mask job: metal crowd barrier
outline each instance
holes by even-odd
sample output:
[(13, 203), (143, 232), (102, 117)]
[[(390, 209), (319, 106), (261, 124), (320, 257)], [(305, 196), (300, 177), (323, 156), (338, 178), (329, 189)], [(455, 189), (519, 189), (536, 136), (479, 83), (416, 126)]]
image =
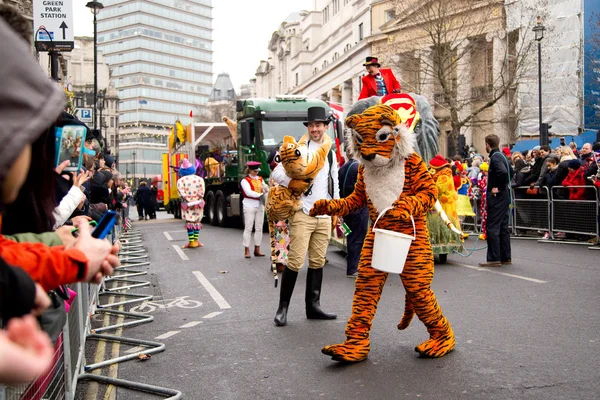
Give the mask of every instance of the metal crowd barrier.
[[(120, 341), (146, 347), (143, 353), (153, 354), (164, 350), (165, 346), (161, 343), (100, 334), (98, 332), (149, 322), (154, 318), (143, 314), (130, 313), (111, 309), (111, 307), (151, 299), (152, 295), (131, 294), (119, 292), (133, 287), (148, 286), (150, 282), (133, 281), (127, 278), (143, 275), (148, 273), (133, 268), (150, 264), (138, 261), (146, 257), (141, 255), (141, 233), (132, 231), (122, 232), (123, 226), (129, 227), (127, 220), (127, 213), (122, 213), (120, 222), (116, 224), (108, 238), (113, 243), (119, 240), (126, 243), (119, 255), (122, 265), (116, 269), (112, 277), (106, 278), (101, 285), (82, 283), (75, 283), (68, 287), (77, 293), (67, 314), (67, 321), (56, 343), (53, 366), (50, 371), (29, 384), (16, 386), (0, 386), (0, 400), (73, 400), (76, 395), (78, 381), (93, 381), (166, 396), (170, 399), (178, 399), (183, 395), (179, 391), (125, 380), (83, 373), (97, 368), (137, 357), (136, 353), (95, 364), (86, 364), (85, 355), (85, 347), (88, 339), (95, 340)], [(138, 317), (136, 321), (92, 329), (91, 319), (92, 314), (107, 313), (123, 316)], [(113, 303), (100, 304), (100, 300), (105, 294), (130, 300)], [(107, 283), (124, 281), (135, 284), (107, 287)], [(126, 242), (122, 237), (130, 237)]]
[[(549, 232), (549, 239), (556, 239), (558, 232), (600, 237), (600, 229), (599, 220), (600, 206), (598, 189), (592, 186), (572, 186), (568, 187), (554, 186), (550, 190), (546, 187), (538, 188), (538, 194), (527, 194), (528, 187), (517, 187), (512, 190), (515, 222), (513, 228), (513, 234), (520, 236), (539, 236), (538, 232)], [(580, 200), (568, 199), (571, 191), (580, 189), (585, 199)]]
[[(552, 238), (559, 232), (586, 235), (597, 235), (600, 231), (598, 218), (599, 214), (599, 197), (598, 190), (592, 186), (572, 186), (568, 187), (554, 186), (551, 191), (552, 212), (551, 223)], [(579, 191), (582, 198), (577, 200), (569, 199), (570, 195), (575, 191)]]
[(512, 230), (514, 235), (527, 236), (529, 231), (537, 232), (539, 231), (550, 232), (551, 204), (551, 200), (549, 191), (547, 187), (539, 187), (537, 195), (531, 195), (526, 192), (531, 188), (528, 186), (526, 187), (515, 187), (511, 191), (513, 202), (513, 210), (514, 214)]

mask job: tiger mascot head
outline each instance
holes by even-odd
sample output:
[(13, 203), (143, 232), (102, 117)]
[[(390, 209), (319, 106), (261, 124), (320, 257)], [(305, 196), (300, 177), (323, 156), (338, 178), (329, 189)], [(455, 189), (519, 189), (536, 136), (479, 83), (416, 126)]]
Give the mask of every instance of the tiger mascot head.
[(304, 135), (298, 142), (291, 136), (285, 136), (282, 144), (279, 149), (279, 153), (275, 158), (275, 162), (282, 163), (287, 175), (291, 178), (308, 181), (314, 179), (323, 167), (327, 158), (327, 155), (331, 149), (332, 141), (328, 135), (323, 136), (324, 140), (323, 144), (314, 152), (309, 152), (307, 143), (308, 139), (308, 135)]
[(346, 120), (346, 125), (349, 129), (347, 141), (351, 154), (367, 168), (383, 168), (396, 166), (411, 155), (414, 151), (414, 136), (398, 112), (388, 105), (378, 104), (368, 108), (361, 113), (349, 116)]

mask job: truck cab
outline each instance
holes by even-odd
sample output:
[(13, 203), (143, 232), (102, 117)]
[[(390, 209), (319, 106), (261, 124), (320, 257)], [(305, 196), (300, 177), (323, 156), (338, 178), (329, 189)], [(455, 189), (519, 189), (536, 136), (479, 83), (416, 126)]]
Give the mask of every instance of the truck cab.
[(303, 96), (279, 96), (271, 99), (264, 99), (252, 98), (238, 101), (236, 105), (237, 120), (236, 165), (227, 166), (225, 176), (217, 178), (205, 178), (206, 185), (205, 198), (206, 203), (204, 213), (207, 221), (213, 225), (224, 226), (235, 220), (243, 220), (242, 200), (239, 183), (245, 177), (244, 172), (245, 165), (249, 161), (258, 161), (262, 164), (260, 174), (267, 182), (271, 171), (267, 161), (270, 152), (278, 147), (286, 134), (297, 139), (308, 132), (303, 123), (307, 118), (308, 108), (319, 106), (325, 108), (332, 119), (328, 132), (334, 142), (339, 138), (338, 144), (342, 141), (342, 130), (341, 123), (335, 119), (328, 105), (323, 101), (316, 99), (309, 99)]

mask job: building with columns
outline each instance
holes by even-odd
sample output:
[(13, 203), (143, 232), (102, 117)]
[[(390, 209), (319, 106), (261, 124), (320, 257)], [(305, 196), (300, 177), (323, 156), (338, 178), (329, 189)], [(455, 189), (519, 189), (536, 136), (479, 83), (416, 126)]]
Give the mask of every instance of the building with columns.
[(268, 46), (269, 58), (260, 62), (256, 74), (256, 93), (258, 97), (268, 97), (280, 94), (300, 94), (333, 102), (349, 107), (358, 96), (361, 88), (361, 78), (364, 73), (363, 64), (367, 56), (371, 55), (371, 47), (369, 39), (371, 32), (370, 2), (366, 0), (353, 1), (347, 0), (315, 0), (315, 10), (308, 10), (292, 13), (273, 34)]
[[(469, 147), (474, 148), (480, 153), (485, 151), (484, 137), (493, 132), (501, 138), (501, 143), (507, 144), (515, 141), (514, 103), (510, 104), (509, 99), (514, 93), (514, 88), (502, 86), (512, 72), (507, 66), (507, 57), (512, 49), (507, 47), (510, 35), (506, 30), (506, 19), (503, 6), (495, 0), (486, 0), (473, 4), (450, 0), (451, 5), (431, 8), (426, 10), (416, 7), (419, 2), (415, 0), (406, 1), (399, 8), (394, 0), (374, 2), (372, 12), (374, 25), (379, 26), (373, 37), (373, 52), (379, 55), (381, 62), (392, 67), (404, 91), (419, 93), (428, 98), (440, 123), (440, 151), (449, 157)], [(451, 38), (452, 42), (434, 41), (429, 34), (436, 29), (441, 35)], [(453, 121), (467, 121), (464, 125), (453, 129)], [(493, 100), (495, 104), (481, 112), (477, 112)], [(453, 27), (439, 28), (439, 24), (451, 23)], [(437, 50), (446, 46), (452, 50)]]

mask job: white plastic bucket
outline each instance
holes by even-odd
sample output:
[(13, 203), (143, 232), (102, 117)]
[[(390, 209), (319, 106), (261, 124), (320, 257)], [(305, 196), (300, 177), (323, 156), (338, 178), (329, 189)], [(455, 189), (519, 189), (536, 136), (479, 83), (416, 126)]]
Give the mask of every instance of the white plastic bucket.
[(389, 207), (382, 211), (379, 215), (373, 226), (374, 240), (372, 262), (372, 267), (378, 270), (385, 272), (398, 274), (402, 273), (409, 249), (416, 236), (416, 230), (413, 217), (411, 216), (413, 227), (414, 236), (407, 235), (399, 232), (376, 228), (377, 221), (392, 207)]

